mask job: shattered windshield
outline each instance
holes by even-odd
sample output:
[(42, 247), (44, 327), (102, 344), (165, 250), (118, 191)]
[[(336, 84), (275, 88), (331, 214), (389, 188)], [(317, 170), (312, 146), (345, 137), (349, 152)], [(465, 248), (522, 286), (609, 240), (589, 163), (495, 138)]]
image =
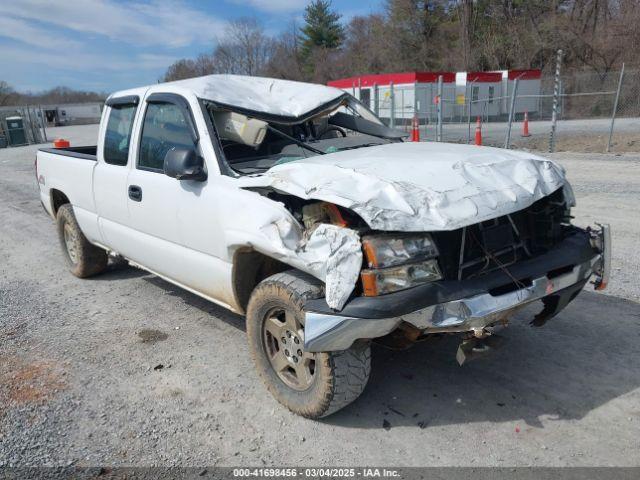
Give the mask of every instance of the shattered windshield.
[(260, 119), (258, 114), (251, 116), (224, 108), (219, 107), (212, 103), (207, 104), (207, 110), (214, 126), (227, 164), (236, 171), (242, 174), (261, 173), (277, 165), (299, 160), (313, 156), (366, 147), (399, 141), (405, 134), (387, 127), (371, 112), (356, 100), (351, 98), (328, 110), (296, 123), (289, 123)]

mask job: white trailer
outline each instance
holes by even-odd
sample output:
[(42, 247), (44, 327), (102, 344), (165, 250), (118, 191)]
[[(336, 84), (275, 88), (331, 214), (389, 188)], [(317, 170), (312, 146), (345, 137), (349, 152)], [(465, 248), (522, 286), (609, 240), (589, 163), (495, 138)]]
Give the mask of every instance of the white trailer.
[(508, 116), (516, 78), (518, 81), (518, 85), (517, 94), (514, 111), (515, 113), (534, 112), (538, 112), (540, 108), (540, 103), (541, 83), (541, 70), (537, 69), (531, 69), (529, 70), (506, 70), (500, 71), (502, 78), (502, 84), (503, 98), (501, 104), (501, 110), (504, 115)]
[(465, 76), (465, 84), (464, 89), (465, 103), (470, 110), (471, 116), (492, 117), (499, 116), (501, 113), (500, 97), (502, 96), (502, 74), (494, 72), (467, 72)]
[(101, 116), (103, 104), (100, 102), (95, 102), (91, 103), (58, 104), (42, 105), (47, 121), (50, 125), (75, 125), (99, 123)]
[(441, 76), (443, 82), (442, 95), (442, 110), (444, 120), (450, 119), (457, 115), (456, 99), (455, 72), (404, 72), (387, 74), (365, 75), (330, 81), (327, 85), (339, 88), (352, 94), (383, 119), (390, 119), (392, 108), (394, 112), (394, 119), (400, 124), (407, 124), (417, 113), (421, 122), (427, 120), (434, 123), (437, 119), (438, 93), (438, 80)]

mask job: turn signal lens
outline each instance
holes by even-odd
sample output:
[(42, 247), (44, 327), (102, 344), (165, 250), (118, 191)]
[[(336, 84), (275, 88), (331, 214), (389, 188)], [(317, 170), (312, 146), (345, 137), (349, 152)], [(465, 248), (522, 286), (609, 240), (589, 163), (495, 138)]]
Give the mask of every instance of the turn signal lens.
[(377, 296), (378, 294), (376, 276), (376, 272), (369, 270), (361, 272), (361, 277), (363, 288), (363, 292), (364, 296)]

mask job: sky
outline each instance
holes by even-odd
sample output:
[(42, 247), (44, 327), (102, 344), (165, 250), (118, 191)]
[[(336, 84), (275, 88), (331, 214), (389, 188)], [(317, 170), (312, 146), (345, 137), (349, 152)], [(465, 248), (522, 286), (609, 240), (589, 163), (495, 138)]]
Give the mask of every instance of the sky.
[[(57, 86), (65, 86), (77, 89), (109, 92), (157, 82), (171, 63), (181, 58), (194, 57), (201, 53), (212, 50), (217, 39), (224, 38), (225, 22), (241, 17), (255, 17), (269, 34), (275, 34), (291, 26), (293, 21), (301, 25), (304, 8), (309, 0), (59, 0), (2, 0), (0, 20), (0, 78), (20, 92), (38, 92)], [(382, 0), (333, 0), (333, 8), (342, 15), (344, 23), (356, 15), (366, 15), (380, 10)]]

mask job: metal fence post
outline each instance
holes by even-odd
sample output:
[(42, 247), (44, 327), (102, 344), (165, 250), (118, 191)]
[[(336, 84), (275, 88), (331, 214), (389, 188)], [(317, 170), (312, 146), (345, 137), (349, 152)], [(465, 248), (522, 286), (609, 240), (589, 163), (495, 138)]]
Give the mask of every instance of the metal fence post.
[(401, 123), (402, 127), (406, 130), (405, 117), (405, 88), (400, 89), (401, 97)]
[(437, 136), (436, 141), (441, 142), (442, 140), (442, 102), (443, 80), (443, 76), (439, 74), (438, 78), (437, 105)]
[(396, 127), (395, 126), (395, 94), (393, 81), (390, 81), (389, 87), (390, 89), (390, 122), (389, 126), (392, 128)]
[(555, 148), (555, 137), (557, 125), (557, 113), (559, 97), (559, 93), (560, 73), (562, 57), (563, 52), (560, 48), (557, 52), (556, 65), (554, 83), (553, 105), (552, 114), (552, 122), (549, 143), (549, 151), (550, 153), (554, 152)]
[(377, 83), (374, 83), (373, 87), (374, 95), (374, 112), (378, 117), (379, 115), (379, 89)]
[(34, 130), (34, 127), (30, 112), (30, 108), (28, 105), (22, 110), (26, 112), (26, 120), (28, 123), (29, 127), (28, 131), (30, 131), (31, 135), (31, 142), (28, 142), (34, 144), (38, 143), (38, 139), (36, 138), (36, 134)]
[(418, 114), (418, 81), (416, 80), (413, 84), (413, 116), (417, 118), (418, 120), (418, 129), (420, 129), (420, 117)]
[(510, 146), (511, 131), (515, 113), (515, 104), (517, 93), (518, 85), (520, 80), (516, 78), (514, 82), (511, 101), (510, 105), (508, 125), (507, 131), (504, 148), (508, 149)]
[(45, 123), (46, 125), (46, 119), (41, 105), (40, 104), (39, 108), (42, 125), (43, 134), (44, 140), (44, 142), (48, 142), (47, 134), (46, 132), (46, 128)]
[(618, 103), (624, 75), (625, 64), (623, 62), (621, 70), (617, 89), (614, 102), (609, 135), (608, 142), (606, 152), (609, 153), (611, 149), (613, 131), (614, 127), (615, 118), (617, 110)]
[(471, 93), (473, 86), (473, 81), (469, 84), (468, 82), (465, 92), (468, 96), (467, 98), (468, 112), (468, 136), (467, 143), (471, 143), (471, 105), (472, 107), (471, 100)]

